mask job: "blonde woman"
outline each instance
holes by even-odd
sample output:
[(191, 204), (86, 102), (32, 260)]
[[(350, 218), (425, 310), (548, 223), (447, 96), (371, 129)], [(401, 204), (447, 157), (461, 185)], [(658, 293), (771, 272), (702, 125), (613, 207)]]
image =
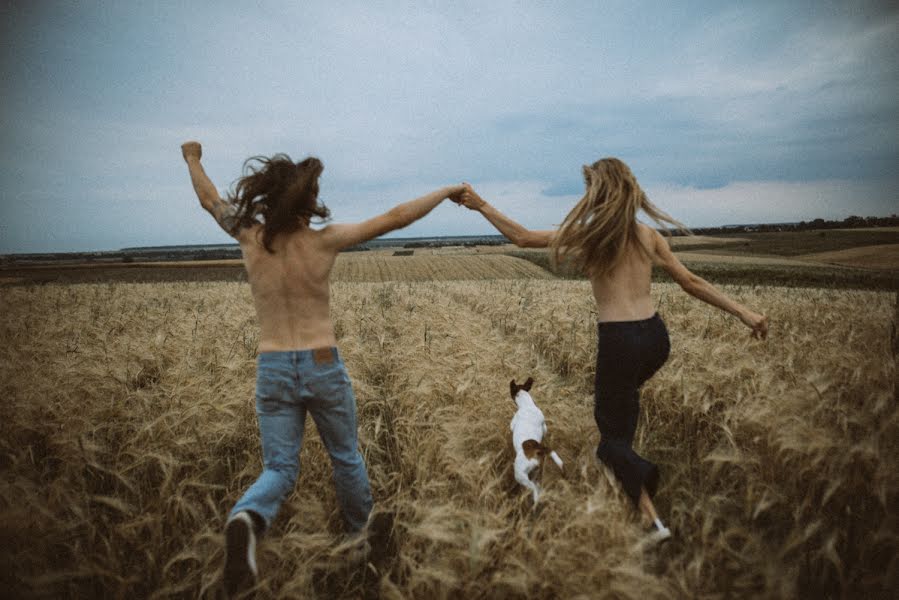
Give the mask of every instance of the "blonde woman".
[(632, 447), (639, 411), (639, 389), (667, 360), (670, 348), (666, 326), (654, 308), (650, 294), (652, 265), (660, 265), (689, 294), (737, 317), (751, 329), (755, 338), (766, 338), (768, 326), (767, 318), (734, 301), (708, 282), (690, 272), (671, 251), (667, 242), (657, 231), (637, 221), (637, 213), (641, 210), (659, 224), (667, 223), (685, 231), (684, 226), (657, 208), (650, 202), (627, 165), (617, 158), (605, 158), (583, 168), (587, 191), (567, 216), (558, 230), (528, 230), (493, 207), (468, 186), (458, 203), (480, 213), (517, 246), (535, 248), (550, 247), (555, 262), (568, 261), (583, 271), (591, 282), (597, 310), (598, 332), (594, 414), (601, 436), (596, 456), (613, 471), (627, 494), (655, 526), (652, 539), (663, 540), (672, 535), (659, 518), (651, 499), (656, 492), (659, 475), (657, 466), (638, 455)]

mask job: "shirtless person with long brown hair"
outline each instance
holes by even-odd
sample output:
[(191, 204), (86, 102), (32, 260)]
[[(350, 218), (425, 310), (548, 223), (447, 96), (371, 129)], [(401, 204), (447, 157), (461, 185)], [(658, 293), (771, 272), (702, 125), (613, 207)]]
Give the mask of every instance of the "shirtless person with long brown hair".
[(639, 411), (639, 389), (667, 360), (670, 348), (667, 329), (655, 309), (650, 295), (652, 265), (660, 265), (689, 294), (737, 317), (751, 329), (754, 337), (765, 338), (768, 330), (767, 318), (734, 301), (708, 282), (690, 272), (671, 251), (667, 242), (657, 231), (636, 221), (640, 209), (659, 224), (667, 223), (686, 231), (684, 226), (654, 206), (648, 199), (627, 165), (615, 158), (605, 158), (583, 168), (587, 192), (566, 217), (558, 230), (528, 230), (494, 208), (468, 186), (458, 203), (480, 213), (517, 246), (535, 248), (550, 247), (556, 262), (567, 260), (584, 271), (591, 282), (597, 310), (598, 332), (594, 414), (601, 436), (596, 456), (612, 469), (630, 498), (655, 525), (653, 539), (662, 540), (672, 535), (659, 518), (651, 499), (658, 486), (658, 467), (637, 454), (632, 447)]
[(296, 164), (286, 155), (255, 159), (259, 167), (248, 169), (227, 201), (222, 199), (200, 163), (202, 146), (193, 140), (181, 146), (199, 202), (227, 233), (239, 241), (260, 327), (256, 391), (256, 408), (262, 443), (264, 471), (232, 509), (225, 528), (226, 554), (224, 573), (226, 592), (231, 595), (252, 587), (257, 576), (255, 541), (271, 524), (282, 502), (292, 490), (299, 472), (299, 453), (303, 437), (306, 413), (310, 413), (332, 461), (335, 490), (347, 531), (353, 535), (363, 531), (373, 505), (367, 472), (357, 447), (356, 406), (351, 384), (337, 347), (329, 312), (329, 274), (340, 251), (408, 225), (429, 213), (444, 199), (457, 196), (465, 189), (460, 185), (444, 187), (412, 201), (400, 204), (383, 214), (357, 224), (332, 224), (313, 230), (312, 218), (327, 219), (330, 211), (317, 200), (323, 164), (312, 156)]

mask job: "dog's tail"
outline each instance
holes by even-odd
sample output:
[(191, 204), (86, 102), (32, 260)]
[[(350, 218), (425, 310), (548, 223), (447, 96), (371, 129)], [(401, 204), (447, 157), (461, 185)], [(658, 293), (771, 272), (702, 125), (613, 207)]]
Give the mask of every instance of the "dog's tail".
[(563, 469), (563, 462), (558, 455), (554, 450), (550, 450), (549, 453), (550, 458), (555, 462), (560, 469), (560, 470)]

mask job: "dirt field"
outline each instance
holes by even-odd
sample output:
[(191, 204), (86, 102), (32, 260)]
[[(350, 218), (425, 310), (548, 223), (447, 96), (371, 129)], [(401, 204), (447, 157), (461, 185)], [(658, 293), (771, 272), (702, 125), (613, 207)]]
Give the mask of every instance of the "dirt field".
[(466, 254), (449, 256), (436, 254), (401, 256), (370, 256), (368, 252), (339, 255), (332, 274), (332, 281), (366, 282), (371, 281), (436, 281), (459, 280), (532, 279), (552, 279), (553, 275), (538, 266), (518, 258), (499, 254), (485, 255)]
[[(299, 482), (259, 550), (262, 597), (291, 598), (887, 598), (899, 583), (899, 530), (894, 509), (899, 501), (899, 419), (895, 397), (894, 294), (758, 287), (728, 287), (728, 292), (772, 317), (771, 338), (765, 343), (749, 340), (742, 325), (661, 283), (653, 296), (672, 334), (672, 357), (644, 389), (637, 448), (663, 469), (657, 504), (675, 533), (674, 541), (656, 550), (642, 546), (643, 529), (608, 471), (596, 464), (593, 454), (598, 438), (591, 411), (595, 328), (587, 282), (522, 280), (488, 282), (335, 283), (332, 290), (334, 326), (357, 393), (361, 443), (379, 509), (396, 515), (392, 542), (363, 575), (347, 572), (328, 460), (312, 423), (308, 423)], [(219, 591), (224, 515), (261, 469), (253, 402), (257, 332), (247, 284), (225, 282), (22, 286), (0, 288), (0, 383), (5, 400), (0, 406), (0, 587), (11, 597), (213, 598)], [(513, 478), (508, 380), (531, 376), (537, 381), (532, 393), (548, 418), (548, 441), (566, 461), (564, 473), (549, 464), (541, 475), (545, 501), (537, 512)]]

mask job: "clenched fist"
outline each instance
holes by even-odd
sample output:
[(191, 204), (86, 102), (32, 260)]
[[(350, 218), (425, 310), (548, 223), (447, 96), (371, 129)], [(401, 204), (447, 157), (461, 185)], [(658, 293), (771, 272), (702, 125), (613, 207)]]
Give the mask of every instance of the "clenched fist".
[(186, 162), (192, 158), (199, 160), (202, 154), (202, 148), (200, 143), (196, 141), (189, 141), (181, 144), (182, 155)]

